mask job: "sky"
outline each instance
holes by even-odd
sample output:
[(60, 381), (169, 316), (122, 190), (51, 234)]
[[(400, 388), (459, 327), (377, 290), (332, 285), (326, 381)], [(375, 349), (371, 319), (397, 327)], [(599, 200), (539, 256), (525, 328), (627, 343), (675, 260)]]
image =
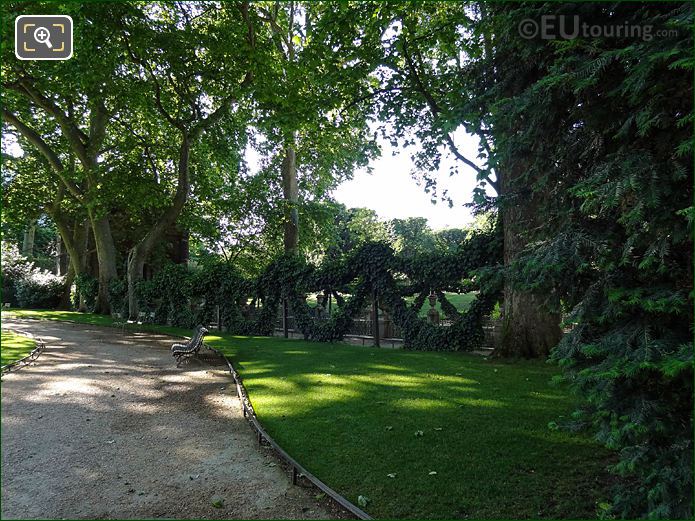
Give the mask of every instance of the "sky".
[[(383, 219), (415, 217), (426, 217), (431, 228), (435, 229), (454, 228), (471, 223), (473, 219), (469, 209), (462, 205), (472, 200), (472, 192), (476, 184), (474, 171), (465, 165), (461, 165), (459, 174), (449, 177), (449, 166), (456, 162), (455, 158), (445, 155), (442, 159), (439, 170), (436, 174), (439, 190), (448, 189), (448, 195), (453, 199), (454, 205), (452, 209), (444, 200), (432, 205), (430, 196), (411, 176), (412, 164), (408, 152), (395, 150), (387, 141), (381, 141), (382, 156), (370, 162), (373, 171), (370, 175), (364, 168), (357, 172), (353, 179), (342, 183), (333, 193), (335, 199), (349, 207), (364, 207), (372, 209)], [(474, 161), (477, 155), (477, 139), (460, 131), (452, 136), (464, 156)], [(397, 156), (391, 155), (396, 151)]]

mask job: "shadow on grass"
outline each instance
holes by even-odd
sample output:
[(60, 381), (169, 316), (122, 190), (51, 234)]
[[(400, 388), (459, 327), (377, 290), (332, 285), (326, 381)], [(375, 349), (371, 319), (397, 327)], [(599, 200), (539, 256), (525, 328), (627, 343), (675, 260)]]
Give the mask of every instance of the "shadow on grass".
[(473, 517), (478, 518), (572, 518), (595, 517), (595, 500), (605, 497), (607, 477), (604, 470), (611, 455), (587, 436), (550, 430), (547, 424), (571, 413), (575, 404), (565, 389), (548, 383), (557, 369), (537, 361), (502, 362), (460, 353), (431, 353), (399, 351), (278, 339), (231, 337), (224, 335), (208, 338), (209, 342), (227, 353), (240, 372), (260, 420), (283, 447), (319, 477), (355, 503), (360, 495), (371, 498), (367, 511), (376, 517), (435, 518)]
[[(504, 362), (461, 353), (416, 352), (270, 338), (213, 334), (205, 342), (227, 353), (241, 374), (260, 420), (280, 445), (318, 477), (356, 504), (359, 495), (371, 498), (366, 510), (375, 517), (410, 518), (595, 518), (595, 502), (607, 496), (605, 467), (614, 456), (584, 435), (549, 430), (548, 423), (570, 415), (575, 405), (566, 389), (548, 384), (557, 369), (539, 361)], [(149, 325), (150, 330), (173, 334), (191, 334), (181, 329)], [(75, 314), (52, 312), (52, 318), (73, 320)]]

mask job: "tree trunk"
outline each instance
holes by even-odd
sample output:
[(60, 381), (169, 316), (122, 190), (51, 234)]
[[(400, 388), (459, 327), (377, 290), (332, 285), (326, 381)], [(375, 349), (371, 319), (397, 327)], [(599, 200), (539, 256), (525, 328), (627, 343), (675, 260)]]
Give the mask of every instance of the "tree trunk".
[[(89, 221), (77, 222), (71, 227), (66, 217), (58, 210), (52, 209), (47, 212), (55, 224), (59, 235), (59, 244), (63, 245), (67, 253), (68, 261), (68, 265), (66, 281), (66, 291), (61, 302), (61, 309), (69, 309), (70, 305), (70, 297), (71, 287), (76, 277), (86, 271), (86, 262), (87, 242), (89, 230)], [(84, 311), (86, 307), (83, 297), (80, 295), (80, 301), (79, 310)]]
[(297, 250), (299, 232), (298, 223), (298, 190), (296, 160), (296, 154), (293, 146), (288, 146), (285, 150), (285, 155), (282, 162), (281, 170), (282, 176), (283, 194), (285, 207), (284, 214), (284, 248), (285, 252), (293, 252)]
[(36, 225), (36, 221), (30, 221), (24, 233), (22, 251), (22, 255), (30, 259), (34, 257), (34, 248)]
[(130, 320), (136, 320), (139, 313), (139, 307), (136, 294), (137, 283), (142, 280), (143, 276), (144, 265), (147, 257), (138, 244), (129, 254), (127, 270), (128, 298), (128, 312)]
[(97, 253), (98, 265), (98, 275), (99, 287), (95, 312), (102, 314), (110, 314), (110, 309), (108, 294), (109, 284), (111, 280), (117, 277), (116, 250), (108, 218), (105, 216), (97, 218), (90, 210), (90, 220), (94, 236)]
[(133, 247), (129, 253), (127, 269), (128, 297), (129, 308), (128, 313), (131, 320), (137, 319), (139, 308), (136, 296), (136, 287), (138, 282), (142, 280), (144, 265), (146, 261), (156, 244), (158, 244), (165, 235), (167, 231), (177, 220), (188, 198), (190, 185), (189, 171), (190, 137), (184, 133), (182, 137), (178, 166), (178, 180), (177, 189), (171, 205), (167, 208), (144, 237)]
[(55, 258), (56, 268), (56, 275), (61, 276), (64, 274), (63, 265), (61, 261), (63, 256), (63, 247), (62, 240), (59, 235), (56, 241), (56, 254)]
[(71, 304), (70, 299), (72, 286), (75, 278), (75, 274), (72, 265), (69, 265), (67, 272), (65, 276), (65, 289), (60, 301), (59, 305), (59, 309), (64, 310), (71, 310)]
[[(559, 314), (547, 311), (543, 304), (550, 300), (547, 295), (538, 295), (516, 289), (507, 276), (504, 291), (503, 318), (502, 336), (495, 353), (503, 356), (531, 358), (547, 356), (552, 348), (559, 342), (561, 334)], [(528, 231), (537, 225), (537, 206), (531, 198), (524, 193), (520, 193), (515, 182), (523, 172), (523, 164), (516, 164), (501, 176), (501, 184), (503, 200), (502, 215), (504, 246), (504, 266), (508, 268), (528, 243)]]

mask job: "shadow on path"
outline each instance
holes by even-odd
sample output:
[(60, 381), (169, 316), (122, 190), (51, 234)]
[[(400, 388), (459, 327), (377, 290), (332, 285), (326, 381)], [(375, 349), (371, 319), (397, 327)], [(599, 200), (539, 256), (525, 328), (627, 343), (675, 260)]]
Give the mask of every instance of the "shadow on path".
[[(48, 347), (36, 364), (2, 378), (2, 518), (263, 518), (267, 519), (328, 518), (335, 515), (314, 499), (314, 492), (293, 486), (272, 455), (260, 448), (242, 415), (232, 382), (221, 359), (194, 360), (177, 370), (168, 349), (174, 339), (163, 335), (123, 332), (113, 329), (47, 321), (7, 320), (2, 325), (17, 331), (29, 331), (44, 339)], [(221, 509), (212, 505), (221, 498)]]

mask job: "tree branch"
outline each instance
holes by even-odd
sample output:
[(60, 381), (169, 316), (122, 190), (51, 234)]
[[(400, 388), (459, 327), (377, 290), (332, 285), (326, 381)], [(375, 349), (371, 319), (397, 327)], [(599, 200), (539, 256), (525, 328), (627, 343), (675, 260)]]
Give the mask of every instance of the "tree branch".
[[(90, 162), (87, 150), (88, 137), (62, 110), (58, 105), (39, 91), (28, 78), (23, 78), (18, 81), (20, 87), (29, 98), (40, 107), (55, 118), (68, 141), (83, 165), (88, 166)], [(14, 89), (20, 92), (20, 89)]]
[(133, 62), (143, 67), (154, 84), (155, 104), (158, 110), (171, 125), (183, 132), (185, 129), (182, 123), (171, 115), (164, 107), (161, 98), (161, 87), (154, 73), (148, 63), (144, 60), (139, 58), (132, 50), (128, 37), (124, 35), (124, 41), (128, 53)]
[(59, 157), (38, 133), (22, 122), (17, 118), (15, 114), (3, 107), (3, 117), (18, 130), (47, 160), (60, 179), (75, 198), (81, 201), (82, 195), (77, 185), (65, 176), (65, 169)]
[[(435, 119), (441, 114), (442, 109), (426, 87), (421, 79), (416, 66), (408, 50), (407, 40), (403, 40), (403, 50), (405, 59), (411, 74), (418, 89), (425, 99)], [(499, 193), (498, 183), (490, 178), (488, 171), (480, 167), (463, 155), (456, 146), (451, 135), (445, 131), (443, 136), (452, 154), (459, 160), (474, 170), (479, 174)]]

